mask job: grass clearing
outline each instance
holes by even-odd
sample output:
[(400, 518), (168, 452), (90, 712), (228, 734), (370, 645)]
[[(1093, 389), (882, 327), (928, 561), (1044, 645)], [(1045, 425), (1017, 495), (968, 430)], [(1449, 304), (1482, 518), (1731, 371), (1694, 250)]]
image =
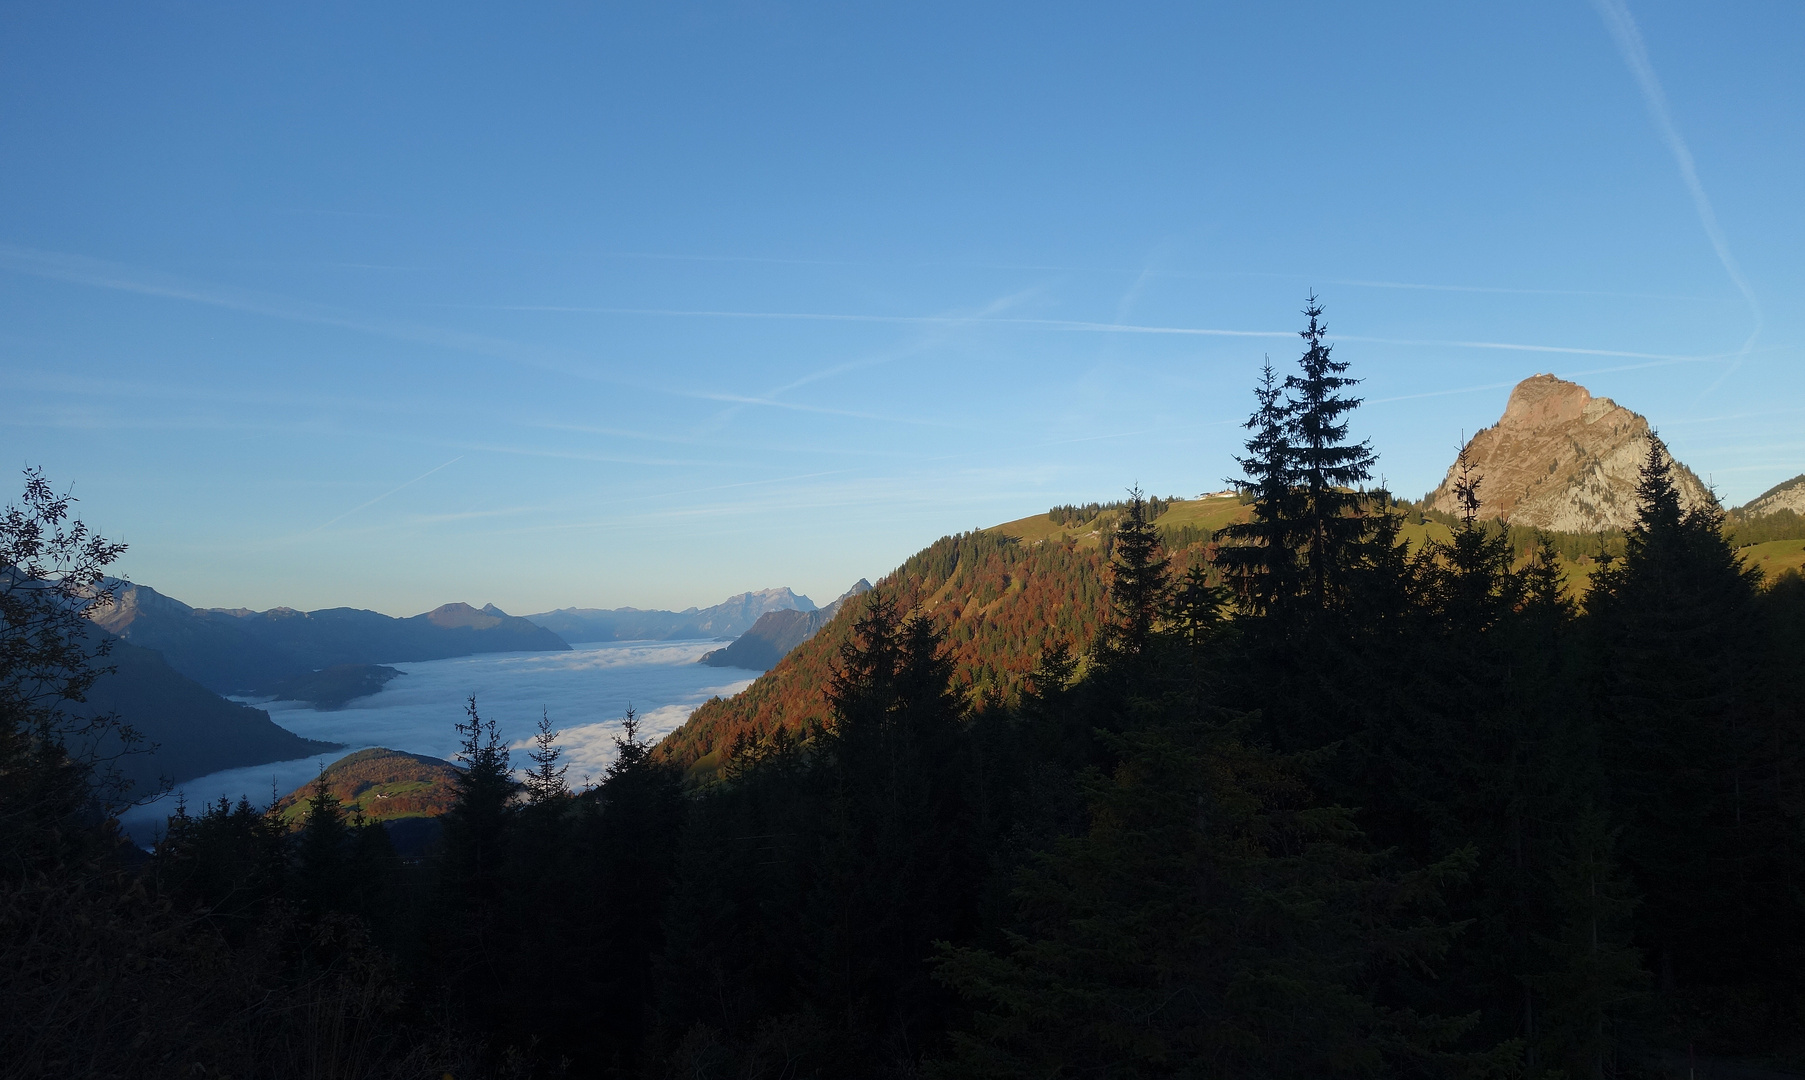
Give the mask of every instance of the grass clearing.
[[(1043, 513), (994, 526), (982, 531), (1014, 537), (1024, 543), (1071, 540), (1079, 547), (1098, 547), (1117, 518), (1117, 511), (1106, 511), (1083, 525), (1054, 523), (1048, 514)], [(1249, 511), (1236, 496), (1173, 501), (1169, 509), (1153, 522), (1157, 529), (1164, 530), (1188, 527), (1212, 531), (1232, 522), (1247, 519)]]
[(1799, 570), (1805, 573), (1805, 539), (1771, 541), (1743, 548), (1738, 551), (1745, 565), (1760, 568), (1769, 582), (1788, 570)]

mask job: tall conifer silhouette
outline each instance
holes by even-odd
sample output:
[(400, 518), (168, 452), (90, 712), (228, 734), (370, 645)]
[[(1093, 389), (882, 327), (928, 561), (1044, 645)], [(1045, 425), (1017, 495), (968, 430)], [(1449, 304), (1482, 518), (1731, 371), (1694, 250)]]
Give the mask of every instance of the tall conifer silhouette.
[(524, 782), (530, 802), (535, 805), (556, 801), (569, 793), (566, 777), (569, 764), (559, 764), (563, 751), (556, 743), (560, 733), (551, 727), (548, 713), (543, 712), (534, 740), (534, 749), (528, 753), (535, 766), (526, 775)]
[(1758, 572), (1744, 569), (1721, 532), (1722, 512), (1714, 505), (1685, 510), (1673, 481), (1671, 461), (1657, 440), (1651, 439), (1638, 487), (1639, 519), (1626, 535), (1625, 556), (1595, 576), (1588, 602), (1596, 626), (1606, 765), (1616, 809), (1626, 825), (1621, 852), (1644, 894), (1640, 936), (1666, 986), (1720, 980), (1761, 962), (1769, 946), (1741, 937), (1738, 928), (1760, 924), (1748, 909), (1769, 891), (1757, 882), (1777, 822), (1768, 790), (1750, 782), (1760, 748), (1747, 693), (1757, 644), (1752, 640)]
[(1162, 551), (1158, 537), (1147, 512), (1147, 503), (1138, 487), (1130, 490), (1130, 497), (1113, 535), (1109, 592), (1112, 618), (1107, 628), (1106, 648), (1119, 655), (1137, 655), (1144, 649), (1169, 596), (1168, 561)]
[(1364, 496), (1358, 488), (1370, 479), (1377, 459), (1368, 442), (1349, 443), (1347, 415), (1362, 402), (1343, 393), (1360, 381), (1345, 376), (1349, 364), (1332, 359), (1332, 347), (1324, 341), (1328, 329), (1321, 321), (1323, 308), (1312, 292), (1304, 309), (1310, 325), (1300, 333), (1307, 345), (1297, 374), (1286, 377), (1287, 407), (1286, 428), (1298, 501), (1298, 537), (1307, 593), (1317, 609), (1329, 606), (1335, 589), (1367, 528), (1359, 513)]
[(1254, 614), (1269, 614), (1296, 593), (1299, 574), (1292, 540), (1297, 518), (1294, 459), (1283, 392), (1268, 359), (1255, 388), (1256, 410), (1243, 426), (1252, 433), (1245, 444), (1246, 456), (1235, 458), (1243, 473), (1242, 479), (1230, 481), (1252, 500), (1252, 516), (1248, 522), (1231, 524), (1218, 533), (1225, 542), (1215, 557), (1243, 609)]

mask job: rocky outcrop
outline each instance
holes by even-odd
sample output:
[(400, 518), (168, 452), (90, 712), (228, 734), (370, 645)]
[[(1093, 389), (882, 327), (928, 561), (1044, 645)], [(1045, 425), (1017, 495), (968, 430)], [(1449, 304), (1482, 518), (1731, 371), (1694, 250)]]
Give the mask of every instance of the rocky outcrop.
[(1739, 518), (1754, 518), (1789, 510), (1805, 518), (1805, 474), (1801, 474), (1769, 490), (1735, 511), (1735, 516)]
[[(1577, 384), (1544, 373), (1524, 380), (1514, 388), (1501, 421), (1477, 433), (1465, 447), (1469, 466), (1480, 478), (1481, 518), (1501, 518), (1511, 524), (1565, 532), (1589, 532), (1630, 527), (1637, 517), (1636, 487), (1651, 439), (1667, 453), (1645, 418), (1605, 398), (1597, 398)], [(1682, 505), (1689, 509), (1715, 501), (1693, 472), (1669, 456)], [(1451, 513), (1460, 512), (1454, 489), (1459, 466), (1456, 461), (1440, 486), (1426, 497), (1430, 509)]]

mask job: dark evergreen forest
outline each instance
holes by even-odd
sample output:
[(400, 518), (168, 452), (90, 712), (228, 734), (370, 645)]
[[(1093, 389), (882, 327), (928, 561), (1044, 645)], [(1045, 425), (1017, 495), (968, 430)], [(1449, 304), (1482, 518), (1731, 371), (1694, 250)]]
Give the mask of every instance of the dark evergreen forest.
[(1238, 478), (1254, 516), (1218, 535), (1210, 561), (1173, 560), (1138, 491), (1123, 506), (1105, 570), (1109, 619), (1086, 648), (1041, 650), (1019, 695), (967, 693), (939, 624), (886, 583), (851, 605), (821, 724), (739, 731), (719, 768), (692, 775), (654, 751), (629, 717), (615, 764), (594, 788), (568, 786), (547, 724), (522, 781), (476, 699), (463, 714), (460, 794), (433, 855), (402, 861), (378, 827), (346, 815), (323, 785), (294, 834), (248, 803), (183, 808), (153, 855), (135, 857), (109, 824), (109, 758), (134, 749), (112, 720), (82, 713), (83, 692), (106, 660), (84, 637), (84, 617), (118, 548), (83, 531), (40, 476), (5, 520), (0, 677), (0, 1073), (23, 1076), (244, 1077), (1652, 1077), (1805, 1065), (1805, 579), (1764, 580), (1738, 563), (1716, 509), (1683, 512), (1662, 456), (1652, 451), (1641, 476), (1639, 517), (1576, 605), (1548, 544), (1523, 559), (1507, 530), (1479, 521), (1485, 478), (1466, 473), (1452, 541), (1413, 548), (1400, 539), (1404, 511), (1373, 484), (1376, 454), (1348, 433), (1359, 400), (1312, 301), (1296, 370), (1260, 374)]

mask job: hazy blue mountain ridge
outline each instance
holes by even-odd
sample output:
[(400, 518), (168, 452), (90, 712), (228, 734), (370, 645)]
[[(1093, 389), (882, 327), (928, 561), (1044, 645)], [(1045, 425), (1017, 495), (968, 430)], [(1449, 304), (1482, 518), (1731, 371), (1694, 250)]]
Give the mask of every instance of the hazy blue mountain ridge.
[(456, 602), (410, 618), (397, 618), (362, 609), (337, 608), (306, 612), (281, 607), (262, 612), (239, 609), (196, 609), (137, 583), (117, 582), (117, 602), (96, 617), (97, 625), (132, 644), (159, 651), (173, 669), (217, 692), (256, 694), (327, 667), (349, 664), (380, 664), (441, 659), (486, 652), (567, 650), (569, 646), (556, 633), (490, 605), (480, 609)]
[[(158, 652), (118, 639), (107, 662), (116, 670), (98, 679), (87, 695), (84, 712), (114, 714), (145, 739), (139, 748), (155, 750), (124, 755), (115, 762), (121, 773), (134, 784), (133, 795), (139, 798), (155, 790), (160, 780), (178, 783), (221, 770), (299, 758), (340, 748), (335, 744), (306, 739), (275, 724), (264, 710), (229, 701), (172, 668)], [(105, 756), (118, 751), (116, 742), (97, 748)]]
[(766, 612), (742, 635), (725, 648), (708, 652), (698, 661), (709, 666), (738, 668), (763, 672), (774, 666), (792, 649), (809, 639), (836, 616), (847, 600), (870, 590), (871, 584), (863, 578), (847, 592), (825, 607), (813, 611), (781, 610)]
[(708, 608), (689, 608), (682, 611), (646, 610), (627, 607), (613, 609), (565, 608), (524, 617), (572, 642), (624, 640), (676, 640), (706, 638), (732, 638), (747, 632), (766, 612), (790, 610), (813, 612), (817, 606), (806, 596), (795, 593), (788, 586), (738, 594)]

